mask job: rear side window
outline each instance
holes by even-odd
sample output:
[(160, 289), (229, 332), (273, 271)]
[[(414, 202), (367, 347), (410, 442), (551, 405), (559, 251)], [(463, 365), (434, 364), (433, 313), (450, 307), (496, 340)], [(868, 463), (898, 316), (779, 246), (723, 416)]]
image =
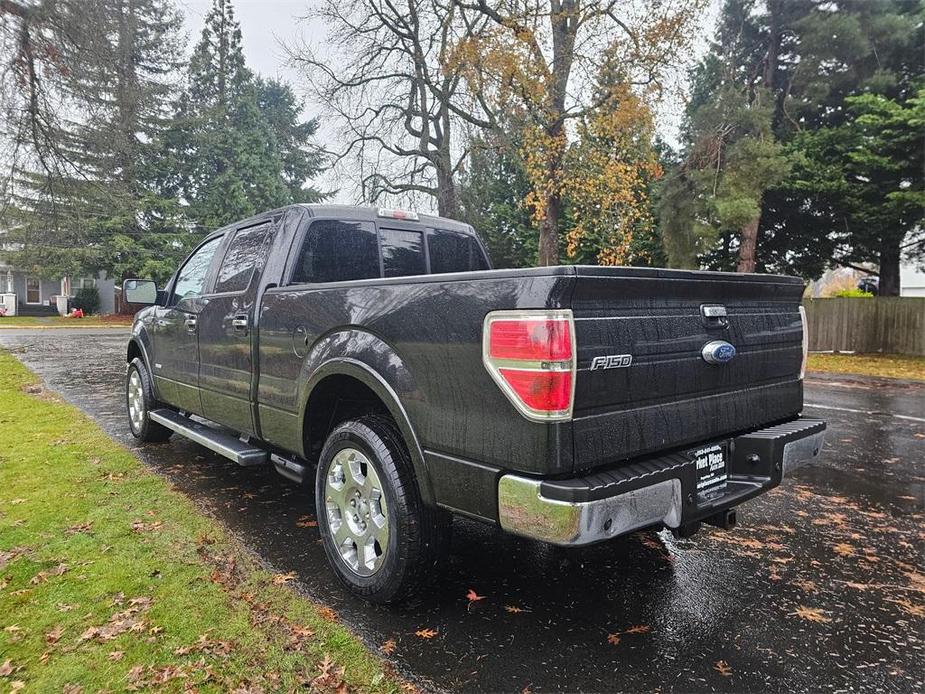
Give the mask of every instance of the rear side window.
[(435, 229), (429, 232), (428, 245), (430, 257), (431, 272), (435, 274), (444, 273), (483, 270), (488, 269), (488, 263), (480, 246), (477, 241), (472, 235), (454, 231)]
[(270, 226), (268, 222), (257, 226), (239, 230), (235, 235), (221, 265), (214, 292), (219, 293), (244, 291), (248, 287), (259, 257), (260, 252)]
[(332, 220), (318, 220), (311, 223), (305, 235), (291, 279), (291, 283), (317, 283), (376, 278), (380, 277), (378, 248), (375, 226), (368, 222)]
[(395, 277), (426, 274), (426, 265), (423, 247), (423, 234), (419, 231), (402, 230), (385, 228), (380, 228), (380, 233), (384, 274), (385, 277)]

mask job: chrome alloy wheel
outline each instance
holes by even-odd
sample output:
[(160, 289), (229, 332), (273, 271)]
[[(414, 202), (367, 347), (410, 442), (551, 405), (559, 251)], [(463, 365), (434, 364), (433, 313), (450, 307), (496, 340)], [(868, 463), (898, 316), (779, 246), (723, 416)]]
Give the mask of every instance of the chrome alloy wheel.
[(325, 505), (330, 534), (340, 557), (349, 569), (360, 576), (370, 576), (380, 569), (384, 561), (389, 539), (389, 526), (386, 504), (380, 480), (374, 467), (363, 453), (353, 448), (344, 448), (337, 452), (331, 462), (325, 478)]
[(146, 414), (145, 407), (143, 386), (142, 381), (137, 369), (132, 368), (129, 377), (127, 388), (127, 397), (128, 411), (132, 426), (135, 431), (140, 431), (143, 425)]

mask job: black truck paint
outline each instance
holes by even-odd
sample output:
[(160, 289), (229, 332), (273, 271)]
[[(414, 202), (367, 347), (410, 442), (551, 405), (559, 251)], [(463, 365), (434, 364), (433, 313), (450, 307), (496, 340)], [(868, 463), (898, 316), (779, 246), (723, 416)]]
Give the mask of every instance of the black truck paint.
[[(807, 460), (818, 456), (824, 422), (798, 419), (802, 408), (803, 326), (799, 308), (803, 286), (799, 278), (675, 270), (570, 266), (370, 278), (309, 284), (293, 283), (307, 229), (326, 220), (348, 221), (410, 237), (434, 228), (472, 237), (470, 256), (481, 248), (470, 226), (426, 215), (417, 220), (388, 218), (368, 208), (296, 205), (257, 216), (210, 234), (198, 248), (214, 249), (201, 293), (180, 300), (176, 294), (186, 271), (183, 265), (153, 305), (137, 313), (127, 359), (140, 359), (153, 377), (151, 399), (187, 415), (197, 415), (242, 435), (295, 468), (315, 463), (337, 422), (372, 411), (392, 419), (408, 452), (422, 505), (499, 523), (499, 481), (505, 473), (542, 481), (540, 495), (564, 503), (586, 503), (607, 494), (626, 493), (661, 480), (679, 480), (667, 493), (686, 497), (676, 527), (690, 528), (781, 482), (785, 443), (814, 437)], [(568, 421), (535, 422), (520, 415), (483, 365), (483, 324), (490, 311), (561, 309), (572, 312), (576, 354), (573, 414)], [(721, 441), (729, 461), (728, 493), (708, 504), (691, 502), (691, 449)], [(244, 285), (225, 256), (234, 240), (247, 232), (258, 246), (256, 267)], [(710, 364), (700, 354), (705, 344), (718, 339), (733, 344), (737, 354), (727, 365)], [(422, 234), (424, 272), (429, 272), (428, 233)], [(765, 433), (789, 421), (786, 434)], [(725, 316), (712, 316), (709, 306), (725, 307)], [(387, 274), (380, 248), (378, 275)]]

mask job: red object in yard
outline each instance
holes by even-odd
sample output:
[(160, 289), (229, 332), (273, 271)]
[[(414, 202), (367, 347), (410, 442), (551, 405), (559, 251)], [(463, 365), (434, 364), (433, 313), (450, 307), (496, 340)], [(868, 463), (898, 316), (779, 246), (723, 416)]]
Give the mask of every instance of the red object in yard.
[(79, 308), (75, 308), (65, 317), (72, 318), (83, 318), (84, 316), (83, 310)]

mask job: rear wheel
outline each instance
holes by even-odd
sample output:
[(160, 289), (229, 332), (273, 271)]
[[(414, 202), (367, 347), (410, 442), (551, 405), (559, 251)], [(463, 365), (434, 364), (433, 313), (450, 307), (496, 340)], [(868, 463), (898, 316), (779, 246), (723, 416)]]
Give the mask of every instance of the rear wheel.
[(145, 442), (163, 442), (170, 438), (173, 432), (165, 427), (150, 420), (149, 413), (159, 405), (153, 398), (153, 390), (150, 376), (144, 363), (140, 358), (135, 358), (129, 364), (126, 377), (126, 398), (127, 412), (131, 431), (134, 437)]
[(319, 460), (316, 482), (316, 505), (320, 532), (328, 559), (339, 580), (354, 593), (370, 601), (383, 603), (397, 601), (409, 595), (432, 578), (448, 542), (449, 518), (445, 512), (425, 506), (422, 502), (407, 449), (393, 421), (381, 415), (372, 415), (341, 423), (327, 439)]

